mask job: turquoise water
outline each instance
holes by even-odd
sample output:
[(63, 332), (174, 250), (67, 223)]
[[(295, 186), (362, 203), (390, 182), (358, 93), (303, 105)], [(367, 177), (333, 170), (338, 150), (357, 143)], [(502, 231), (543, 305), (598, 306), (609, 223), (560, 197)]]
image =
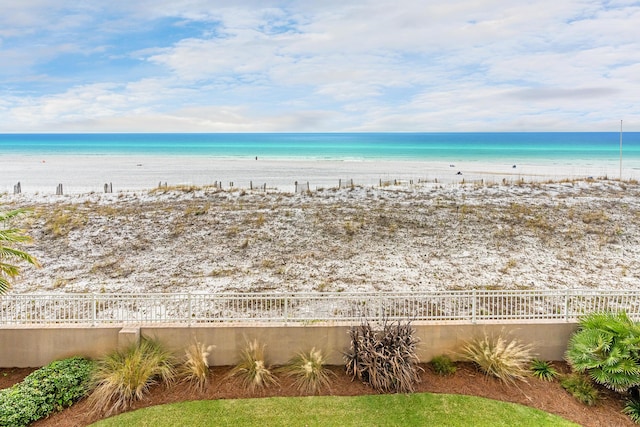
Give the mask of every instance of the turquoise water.
[[(4, 154), (119, 155), (133, 154), (238, 157), (345, 159), (381, 159), (442, 160), (449, 159), (490, 161), (504, 159), (511, 161), (535, 160), (539, 159), (552, 160), (616, 160), (620, 153), (620, 134), (615, 132), (605, 133), (561, 133), (319, 133), (201, 134), (0, 134), (0, 156)], [(625, 159), (640, 159), (640, 132), (623, 133), (623, 151)]]

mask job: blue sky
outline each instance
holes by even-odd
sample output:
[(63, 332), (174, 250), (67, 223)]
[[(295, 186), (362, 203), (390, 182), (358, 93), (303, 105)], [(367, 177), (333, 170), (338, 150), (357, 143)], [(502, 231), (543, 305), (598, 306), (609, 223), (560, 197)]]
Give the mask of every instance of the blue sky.
[(110, 1), (22, 0), (1, 2), (0, 9), (0, 132), (307, 132), (358, 131), (616, 131), (622, 118), (626, 129), (640, 131), (640, 1), (540, 0), (534, 2), (514, 0), (448, 0), (294, 1), (116, 0)]

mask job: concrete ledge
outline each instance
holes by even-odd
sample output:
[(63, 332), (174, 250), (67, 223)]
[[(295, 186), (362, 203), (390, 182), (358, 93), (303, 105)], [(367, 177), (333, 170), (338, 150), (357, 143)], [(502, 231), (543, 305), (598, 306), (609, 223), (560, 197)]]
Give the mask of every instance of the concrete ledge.
[(125, 327), (119, 330), (118, 337), (118, 348), (121, 349), (127, 348), (133, 344), (140, 341), (140, 327)]
[[(92, 327), (88, 326), (22, 327), (0, 327), (0, 367), (41, 367), (57, 359), (78, 355), (95, 358), (138, 341), (142, 335), (158, 339), (177, 355), (182, 356), (186, 347), (194, 341), (215, 346), (209, 361), (212, 366), (232, 365), (238, 361), (239, 354), (248, 341), (255, 339), (266, 345), (266, 356), (270, 364), (284, 364), (299, 351), (305, 351), (315, 347), (322, 350), (326, 355), (330, 364), (343, 364), (342, 354), (349, 348), (348, 324), (248, 324), (227, 323), (188, 326), (184, 325), (159, 325)], [(539, 358), (547, 360), (563, 360), (570, 335), (578, 328), (576, 323), (531, 322), (484, 324), (412, 322), (420, 341), (418, 353), (421, 361), (427, 362), (436, 355), (453, 354), (467, 341), (485, 333), (495, 335), (504, 334), (532, 345)]]

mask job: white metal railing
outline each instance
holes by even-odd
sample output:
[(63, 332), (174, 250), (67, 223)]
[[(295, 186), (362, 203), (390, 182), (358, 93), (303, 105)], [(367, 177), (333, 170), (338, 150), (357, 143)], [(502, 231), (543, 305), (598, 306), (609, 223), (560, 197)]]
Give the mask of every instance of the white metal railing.
[(554, 290), (471, 290), (459, 291), (372, 293), (242, 293), (108, 294), (102, 293), (80, 294), (11, 294), (0, 296), (0, 327), (6, 325), (53, 324), (75, 324), (178, 323), (187, 324), (221, 322), (303, 322), (326, 321), (358, 321), (362, 319), (407, 319), (423, 321), (463, 321), (472, 323), (517, 320), (555, 320), (572, 321), (589, 312), (602, 311), (625, 311), (633, 318), (640, 318), (640, 295), (637, 291), (579, 290), (558, 291)]

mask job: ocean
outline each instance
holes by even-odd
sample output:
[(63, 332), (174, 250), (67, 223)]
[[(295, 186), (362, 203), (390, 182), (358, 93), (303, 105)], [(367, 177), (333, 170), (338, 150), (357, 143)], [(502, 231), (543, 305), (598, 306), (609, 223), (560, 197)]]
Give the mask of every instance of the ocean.
[(55, 192), (58, 185), (64, 185), (65, 193), (100, 192), (106, 183), (112, 183), (115, 190), (146, 190), (164, 183), (171, 185), (207, 185), (224, 182), (223, 187), (240, 187), (265, 186), (287, 191), (293, 188), (295, 182), (309, 183), (309, 188), (337, 186), (339, 180), (353, 179), (355, 184), (374, 185), (384, 180), (456, 182), (484, 180), (496, 182), (509, 181), (596, 177), (640, 179), (640, 132), (623, 133), (623, 162), (620, 168), (620, 133), (560, 133), (279, 133), (207, 134), (0, 134), (0, 193), (11, 193), (19, 181), (23, 192)]
[[(506, 159), (515, 162), (531, 159), (581, 160), (613, 160), (620, 157), (620, 134), (615, 132), (603, 133), (555, 132), (551, 133), (259, 133), (203, 134), (0, 134), (0, 154), (69, 155), (159, 155), (211, 156), (236, 158), (259, 157), (278, 159), (302, 158), (306, 159), (443, 160), (485, 161)], [(623, 153), (626, 158), (640, 158), (640, 132), (623, 133)]]

